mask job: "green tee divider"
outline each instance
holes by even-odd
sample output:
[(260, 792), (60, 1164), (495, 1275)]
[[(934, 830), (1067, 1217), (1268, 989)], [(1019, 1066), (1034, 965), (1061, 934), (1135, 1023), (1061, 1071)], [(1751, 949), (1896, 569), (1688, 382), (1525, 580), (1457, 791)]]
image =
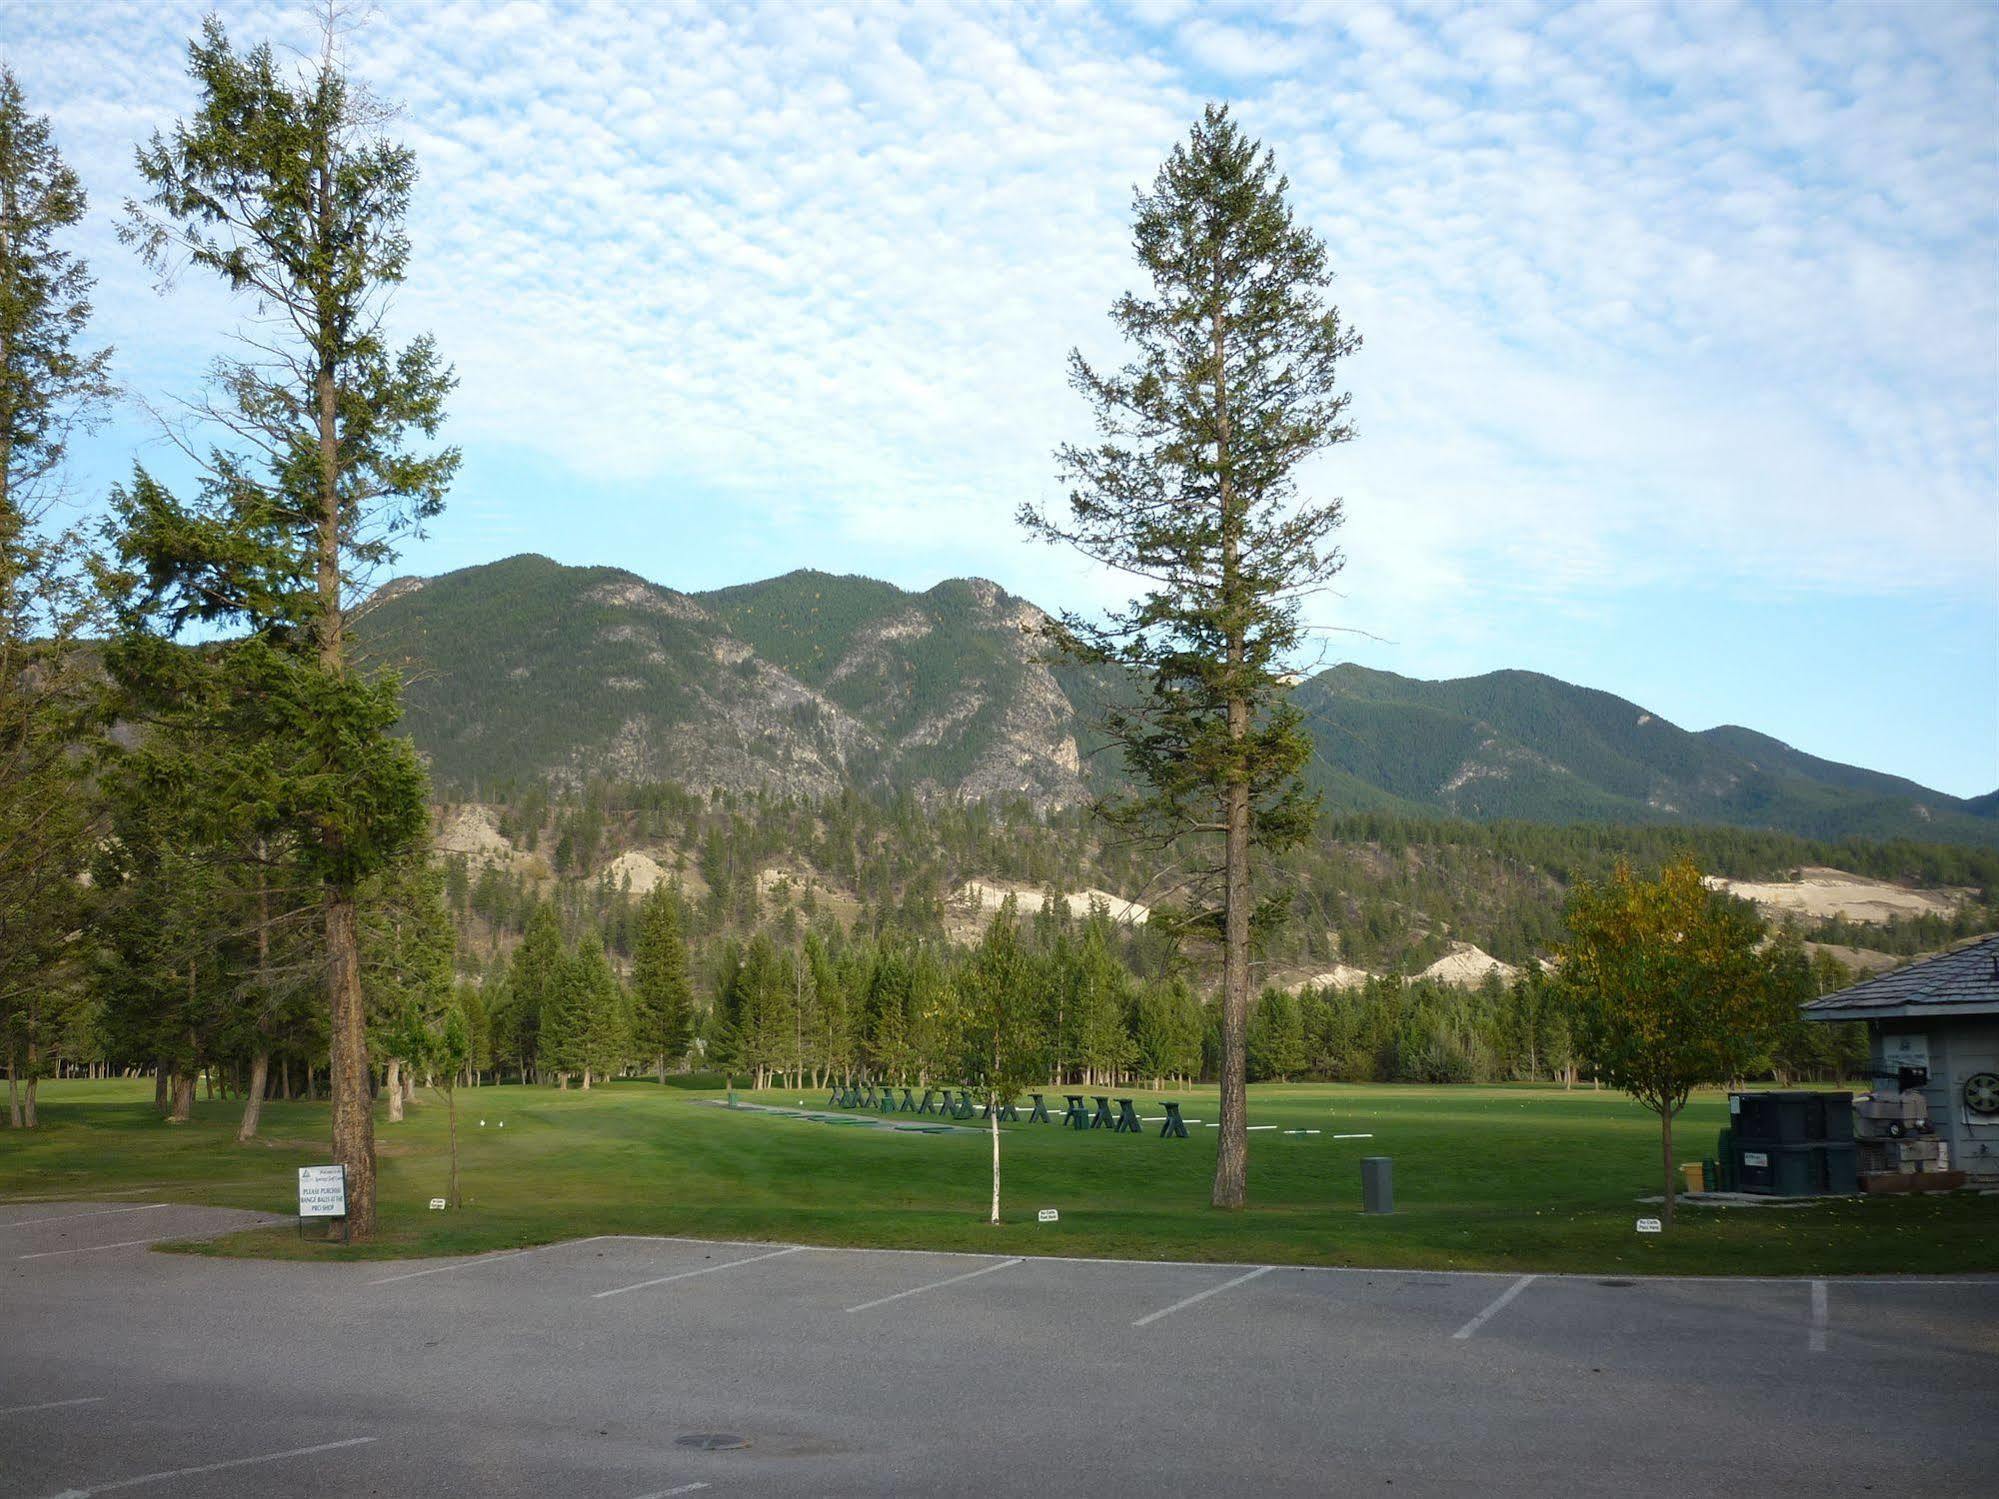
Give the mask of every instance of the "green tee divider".
[(1102, 1128), (1115, 1130), (1115, 1123), (1110, 1111), (1108, 1096), (1095, 1096), (1096, 1110), (1088, 1125), (1091, 1130)]

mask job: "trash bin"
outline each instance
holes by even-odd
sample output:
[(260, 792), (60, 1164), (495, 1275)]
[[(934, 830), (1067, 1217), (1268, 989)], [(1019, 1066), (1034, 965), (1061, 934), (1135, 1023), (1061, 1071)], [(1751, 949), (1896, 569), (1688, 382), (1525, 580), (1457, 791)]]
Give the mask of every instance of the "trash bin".
[(1680, 1169), (1682, 1173), (1685, 1191), (1692, 1193), (1704, 1191), (1703, 1168), (1700, 1162), (1681, 1163)]

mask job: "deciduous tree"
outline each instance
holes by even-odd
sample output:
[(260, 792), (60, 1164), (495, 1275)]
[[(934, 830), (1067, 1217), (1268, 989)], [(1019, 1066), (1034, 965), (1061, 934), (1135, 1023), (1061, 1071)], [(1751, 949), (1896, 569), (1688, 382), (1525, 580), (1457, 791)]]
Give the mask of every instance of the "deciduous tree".
[(1570, 937), (1562, 949), (1561, 982), (1573, 1000), (1580, 1052), (1602, 1080), (1627, 1092), (1660, 1117), (1665, 1221), (1671, 1225), (1676, 1191), (1672, 1123), (1694, 1088), (1740, 1077), (1749, 1060), (1767, 1048), (1777, 1020), (1768, 968), (1758, 949), (1764, 926), (1748, 905), (1708, 888), (1690, 857), (1667, 865), (1655, 881), (1641, 880), (1622, 862), (1604, 884), (1578, 884), (1565, 911)]
[(978, 947), (969, 955), (959, 976), (960, 1018), (958, 1032), (963, 1044), (963, 1072), (967, 1085), (985, 1101), (991, 1140), (992, 1181), (989, 1223), (1001, 1222), (1001, 1111), (1038, 1077), (1045, 1065), (1045, 1048), (1038, 1024), (1041, 1013), (1029, 956), (1021, 943), (1015, 902), (1010, 895), (992, 918)]

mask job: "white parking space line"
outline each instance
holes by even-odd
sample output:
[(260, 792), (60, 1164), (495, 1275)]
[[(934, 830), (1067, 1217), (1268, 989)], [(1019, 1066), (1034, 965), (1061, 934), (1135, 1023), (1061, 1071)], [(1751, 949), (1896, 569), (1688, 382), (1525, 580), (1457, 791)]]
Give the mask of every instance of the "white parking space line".
[(1527, 1275), (1520, 1278), (1485, 1308), (1452, 1335), (1454, 1340), (1465, 1340), (1471, 1338), (1483, 1325), (1518, 1296), (1539, 1277), (1535, 1275)]
[(20, 1228), (47, 1223), (70, 1221), (86, 1218), (156, 1210), (168, 1206), (162, 1202), (144, 1205), (49, 1216), (0, 1222), (0, 1229)]
[(1825, 1352), (1829, 1317), (1828, 1290), (1825, 1280), (1814, 1280), (1811, 1284), (1811, 1307), (1808, 1345), (1811, 1352), (1820, 1353)]
[(709, 1488), (709, 1483), (697, 1481), (639, 1496), (638, 1499), (673, 1499), (673, 1496), (685, 1495)]
[(18, 1255), (16, 1259), (25, 1260), (122, 1248), (161, 1242), (176, 1235), (161, 1235), (145, 1238), (98, 1245), (79, 1246), (65, 1249), (44, 1251)]
[(926, 1292), (960, 1283), (1023, 1263), (1021, 1258), (1012, 1258), (991, 1265), (899, 1292), (857, 1305), (846, 1309), (850, 1314), (865, 1311)]
[(97, 1495), (170, 1479), (199, 1475), (348, 1448), (375, 1442), (377, 1437), (365, 1436), (272, 1453), (239, 1458), (208, 1464), (135, 1476), (85, 1488), (71, 1488), (54, 1495), (51, 1499), (90, 1499)]
[(1178, 1311), (1267, 1273), (1275, 1267), (1266, 1265), (1258, 1267), (1220, 1284), (1197, 1293), (1171, 1305), (1137, 1319), (1131, 1324), (1135, 1327), (1142, 1327)]
[(473, 1268), (483, 1265), (550, 1250), (596, 1242), (607, 1236), (592, 1236), (587, 1238), (483, 1255), (476, 1258), (381, 1278), (367, 1282), (368, 1286), (378, 1286), (451, 1271)]
[(809, 1246), (794, 1246), (767, 1253), (681, 1272), (593, 1294), (592, 1299), (600, 1299), (651, 1287), (801, 1252)]
[(102, 1403), (107, 1397), (78, 1397), (4, 1408), (0, 1408), (0, 1416), (19, 1414), (98, 1403)]

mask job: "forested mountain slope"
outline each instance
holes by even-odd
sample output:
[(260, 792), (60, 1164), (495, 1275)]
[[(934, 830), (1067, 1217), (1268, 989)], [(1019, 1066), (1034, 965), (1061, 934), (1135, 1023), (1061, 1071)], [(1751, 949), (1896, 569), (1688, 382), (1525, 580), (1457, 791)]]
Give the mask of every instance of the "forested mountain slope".
[(429, 758), (439, 787), (454, 791), (547, 780), (574, 787), (592, 775), (824, 798), (851, 786), (1064, 804), (1082, 799), (1072, 705), (1036, 654), (1039, 611), (981, 580), (954, 580), (917, 596), (871, 580), (802, 573), (704, 596), (685, 595), (613, 568), (570, 568), (531, 554), (426, 580), (401, 579), (382, 590), (361, 627), (371, 651), (407, 676), (405, 729)]
[[(980, 579), (953, 579), (917, 594), (871, 579), (806, 571), (692, 596), (611, 568), (571, 568), (531, 555), (383, 588), (361, 625), (372, 650), (407, 674), (405, 729), (429, 758), (440, 789), (453, 795), (544, 781), (574, 788), (593, 776), (824, 798), (845, 789), (1073, 805), (1116, 766), (1089, 753), (1091, 705), (1105, 689), (1077, 671), (1043, 664), (1039, 609)], [(1344, 664), (1304, 681), (1294, 693), (1317, 743), (1312, 772), (1336, 811), (1550, 823), (1717, 824), (1780, 830), (1812, 838), (1895, 837), (1999, 847), (1999, 819), (1991, 797), (1968, 802), (1889, 775), (1823, 760), (1735, 725), (1691, 733), (1618, 696), (1518, 670), (1432, 683)]]
[(1530, 672), (1500, 671), (1465, 679), (1427, 682), (1346, 664), (1319, 674), (1297, 690), (1325, 763), (1426, 808), (1481, 820), (1713, 823), (1779, 829), (1818, 838), (1905, 836), (1991, 845), (1999, 840), (1991, 810), (1900, 778), (1813, 757), (1760, 733), (1731, 725), (1690, 733), (1622, 698)]

